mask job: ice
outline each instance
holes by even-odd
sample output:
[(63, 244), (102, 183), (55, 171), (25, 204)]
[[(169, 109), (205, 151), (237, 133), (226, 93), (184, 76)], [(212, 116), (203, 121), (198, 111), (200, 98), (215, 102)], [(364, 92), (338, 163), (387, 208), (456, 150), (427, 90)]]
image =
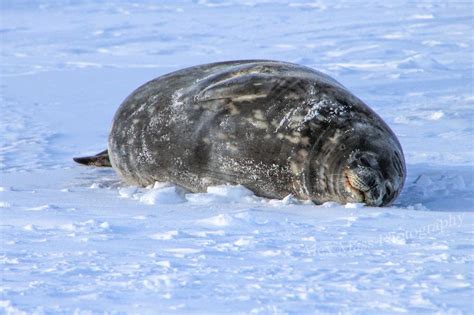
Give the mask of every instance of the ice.
[(7, 202), (1, 201), (0, 202), (0, 208), (7, 208), (11, 207), (11, 204)]
[(364, 204), (362, 203), (347, 203), (345, 206), (345, 208), (351, 209), (355, 209), (364, 207)]
[(284, 205), (299, 204), (304, 203), (304, 201), (300, 201), (293, 196), (293, 195), (290, 194), (280, 200), (277, 199), (269, 200), (268, 203), (275, 206)]
[(156, 233), (152, 235), (150, 235), (150, 238), (158, 240), (169, 240), (178, 235), (179, 232), (175, 230), (173, 231), (169, 231), (160, 233)]
[(119, 192), (120, 197), (125, 198), (129, 198), (133, 197), (133, 196), (137, 191), (137, 187), (133, 187), (133, 186), (131, 187), (126, 187), (120, 188), (118, 192)]
[(254, 194), (250, 190), (241, 185), (221, 185), (219, 186), (211, 186), (207, 188), (207, 193), (210, 194), (226, 197), (232, 200), (237, 200), (237, 201), (241, 198), (247, 196), (251, 196)]
[(256, 199), (252, 191), (241, 185), (222, 185), (218, 186), (212, 186), (208, 187), (206, 193), (201, 193), (187, 194), (186, 198), (189, 202), (198, 204), (215, 203), (227, 203), (250, 202), (254, 202)]
[(151, 205), (160, 204), (175, 204), (184, 202), (185, 200), (184, 196), (185, 192), (184, 190), (178, 187), (174, 186), (169, 186), (171, 187), (154, 188), (142, 194), (138, 197), (140, 201), (145, 204)]
[(199, 220), (198, 219), (196, 223), (201, 224), (199, 225), (212, 226), (221, 227), (230, 225), (233, 219), (229, 216), (224, 214), (219, 214), (219, 215)]
[[(237, 314), (334, 314), (417, 313), (472, 314), (473, 271), (474, 152), (473, 35), (473, 1), (361, 1), (297, 0), (104, 1), (37, 1), (2, 1), (0, 24), (0, 216), (1, 314), (79, 314), (114, 313)], [(122, 101), (138, 86), (160, 75), (189, 66), (216, 61), (253, 58), (283, 60), (302, 64), (329, 74), (375, 110), (397, 134), (406, 156), (408, 178), (401, 195), (391, 207), (373, 208), (357, 204), (342, 205), (331, 201), (318, 206), (289, 196), (280, 201), (257, 197), (245, 187), (232, 185), (212, 186), (207, 191), (194, 193), (161, 181), (145, 188), (126, 185), (111, 169), (82, 167), (72, 162), (72, 157), (96, 154), (105, 149), (113, 115)]]

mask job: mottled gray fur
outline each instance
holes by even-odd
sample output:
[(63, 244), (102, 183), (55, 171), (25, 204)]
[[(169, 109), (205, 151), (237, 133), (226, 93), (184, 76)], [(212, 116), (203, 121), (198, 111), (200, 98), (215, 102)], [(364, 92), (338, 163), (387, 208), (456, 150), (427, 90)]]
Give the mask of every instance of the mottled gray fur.
[(227, 183), (242, 184), (261, 196), (273, 198), (282, 198), (289, 194), (318, 203), (329, 201), (345, 202), (362, 202), (376, 206), (389, 204), (399, 193), (402, 188), (406, 172), (402, 149), (395, 135), (379, 116), (338, 82), (324, 74), (306, 67), (285, 62), (254, 60), (215, 63), (192, 67), (162, 76), (145, 84), (132, 93), (122, 104), (115, 115), (109, 139), (108, 151), (112, 166), (126, 182), (143, 186), (159, 181), (170, 181), (194, 192), (205, 191), (208, 186)]

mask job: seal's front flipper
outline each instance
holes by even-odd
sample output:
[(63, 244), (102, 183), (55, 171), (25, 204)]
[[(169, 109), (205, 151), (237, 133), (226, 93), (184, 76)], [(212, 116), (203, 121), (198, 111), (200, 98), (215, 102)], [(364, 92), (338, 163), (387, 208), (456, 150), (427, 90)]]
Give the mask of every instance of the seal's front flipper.
[(109, 151), (105, 150), (93, 156), (83, 157), (77, 157), (73, 158), (74, 161), (80, 164), (89, 165), (87, 166), (107, 167), (111, 167), (110, 159), (109, 158), (108, 152)]

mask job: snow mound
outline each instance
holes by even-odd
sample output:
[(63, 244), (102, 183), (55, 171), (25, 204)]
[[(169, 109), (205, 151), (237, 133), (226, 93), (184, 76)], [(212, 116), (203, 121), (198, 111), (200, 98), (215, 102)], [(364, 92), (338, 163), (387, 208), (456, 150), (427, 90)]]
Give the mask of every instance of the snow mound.
[(169, 231), (157, 233), (150, 235), (150, 238), (158, 240), (169, 240), (173, 238), (179, 234), (179, 232), (175, 230), (171, 230), (173, 231)]
[[(252, 191), (241, 185), (220, 185), (207, 187), (207, 193), (190, 193), (183, 188), (167, 182), (157, 182), (144, 188), (139, 188), (135, 186), (125, 187), (118, 188), (118, 193), (120, 198), (125, 198), (137, 200), (141, 203), (150, 205), (169, 204), (177, 204), (187, 202), (191, 204), (219, 204), (238, 203), (242, 202), (247, 203), (252, 203), (262, 201), (262, 198), (256, 197)], [(268, 200), (276, 204), (284, 204), (299, 203), (292, 197), (289, 196), (282, 200)]]
[(396, 63), (396, 67), (400, 69), (409, 70), (419, 70), (423, 69), (424, 71), (443, 70), (448, 70), (448, 67), (444, 65), (440, 62), (434, 58), (430, 58), (425, 56), (419, 55), (415, 55), (417, 56), (412, 56), (404, 59)]
[(278, 199), (273, 199), (268, 201), (268, 203), (275, 206), (288, 205), (296, 205), (304, 203), (306, 203), (305, 201), (301, 201), (295, 198), (293, 195), (290, 194), (280, 200)]
[(231, 216), (224, 214), (219, 214), (219, 215), (199, 220), (197, 220), (197, 223), (201, 225), (220, 227), (222, 227), (230, 225), (233, 220)]
[(143, 194), (139, 197), (139, 202), (150, 205), (161, 204), (175, 204), (182, 203), (186, 201), (185, 197), (185, 190), (177, 186), (171, 186), (167, 187), (159, 188), (154, 188)]
[(132, 198), (133, 196), (137, 191), (138, 190), (137, 187), (131, 186), (132, 187), (128, 187), (120, 188), (119, 190), (119, 194), (121, 198)]
[(208, 187), (206, 193), (198, 193), (186, 194), (186, 198), (189, 202), (198, 204), (215, 203), (227, 203), (248, 202), (252, 202), (257, 199), (252, 191), (245, 187), (241, 185), (219, 185), (217, 186), (212, 186)]
[(474, 180), (472, 167), (456, 169), (451, 168), (427, 169), (423, 165), (408, 171), (411, 177), (407, 179), (406, 187), (396, 202), (410, 209), (419, 210), (440, 210), (449, 209), (453, 210), (474, 211)]

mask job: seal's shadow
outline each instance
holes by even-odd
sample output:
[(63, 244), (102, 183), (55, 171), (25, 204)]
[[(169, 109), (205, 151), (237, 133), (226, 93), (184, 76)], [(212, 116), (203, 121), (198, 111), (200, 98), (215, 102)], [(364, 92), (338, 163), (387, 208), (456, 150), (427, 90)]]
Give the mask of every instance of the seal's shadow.
[(474, 211), (474, 167), (470, 166), (436, 166), (424, 164), (409, 164), (407, 167), (408, 174), (404, 189), (399, 197), (393, 205), (418, 210), (451, 211)]

